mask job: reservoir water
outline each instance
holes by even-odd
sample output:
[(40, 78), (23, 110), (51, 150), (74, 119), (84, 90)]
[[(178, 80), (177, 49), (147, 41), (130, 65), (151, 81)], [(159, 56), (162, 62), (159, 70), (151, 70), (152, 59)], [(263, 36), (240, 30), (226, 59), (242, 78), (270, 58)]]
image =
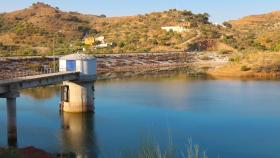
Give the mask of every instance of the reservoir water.
[[(18, 147), (33, 146), (51, 153), (73, 152), (82, 157), (119, 157), (122, 153), (136, 151), (148, 141), (152, 141), (164, 149), (171, 140), (178, 151), (186, 152), (186, 144), (189, 137), (195, 144), (199, 144), (201, 150), (206, 151), (209, 158), (264, 158), (279, 158), (280, 154), (280, 81), (231, 80), (191, 79), (184, 75), (173, 75), (175, 76), (120, 79), (105, 81), (99, 81), (95, 83), (95, 114), (76, 114), (60, 113), (58, 106), (60, 99), (60, 90), (58, 86), (31, 89), (22, 91), (21, 96), (17, 101), (17, 131)], [(0, 147), (7, 147), (7, 117), (5, 100), (1, 99), (0, 104)]]

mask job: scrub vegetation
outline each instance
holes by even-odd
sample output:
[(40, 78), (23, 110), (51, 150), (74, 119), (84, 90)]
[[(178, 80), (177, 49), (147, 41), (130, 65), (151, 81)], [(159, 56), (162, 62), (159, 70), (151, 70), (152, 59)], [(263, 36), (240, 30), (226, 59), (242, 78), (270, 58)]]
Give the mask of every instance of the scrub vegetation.
[[(126, 53), (149, 52), (165, 52), (191, 50), (205, 50), (216, 49), (216, 45), (221, 42), (220, 38), (228, 31), (228, 28), (212, 24), (209, 20), (209, 16), (207, 13), (199, 14), (195, 14), (190, 11), (172, 9), (162, 12), (157, 12), (141, 15), (121, 17), (111, 17), (91, 15), (86, 15), (75, 12), (64, 12), (55, 7), (42, 3), (34, 3), (33, 5), (25, 9), (13, 12), (0, 14), (0, 55), (4, 56), (33, 55), (39, 55), (66, 54), (86, 47), (90, 53)], [(92, 49), (88, 46), (84, 45), (83, 38), (85, 35), (97, 37), (104, 36), (107, 43), (111, 43), (111, 47), (100, 49)], [(165, 26), (181, 26), (186, 30), (183, 32), (168, 31), (161, 29)]]
[[(186, 51), (189, 52), (214, 52), (228, 56), (230, 63), (225, 66), (220, 66), (210, 73), (215, 74), (219, 73), (234, 76), (256, 73), (277, 73), (280, 71), (278, 62), (280, 47), (280, 12), (276, 11), (271, 13), (260, 15), (248, 16), (238, 20), (227, 21), (222, 24), (214, 24), (209, 21), (210, 14), (205, 13), (195, 14), (187, 10), (180, 10), (172, 9), (161, 12), (155, 12), (141, 15), (117, 17), (106, 17), (106, 15), (87, 15), (76, 12), (68, 12), (62, 11), (58, 8), (39, 2), (25, 9), (7, 13), (0, 13), (0, 56), (33, 56), (60, 55), (72, 53), (86, 47), (88, 54), (123, 53), (139, 53), (178, 52)], [(96, 37), (104, 36), (105, 42), (111, 44), (106, 48), (96, 48), (84, 44), (83, 39), (86, 35)], [(168, 31), (161, 29), (165, 26), (176, 26), (184, 28), (184, 32)], [(205, 54), (205, 59), (210, 59)]]

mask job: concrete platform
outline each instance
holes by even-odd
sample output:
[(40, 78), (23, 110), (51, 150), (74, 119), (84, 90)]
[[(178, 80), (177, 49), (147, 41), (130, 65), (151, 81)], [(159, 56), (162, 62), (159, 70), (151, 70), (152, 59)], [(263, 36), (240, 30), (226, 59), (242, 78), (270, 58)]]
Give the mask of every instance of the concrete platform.
[[(16, 79), (4, 80), (0, 81), (0, 98), (1, 96), (1, 94), (8, 93), (8, 92), (17, 91), (23, 89), (36, 87), (50, 85), (59, 83), (65, 81), (79, 80), (80, 73), (78, 72), (57, 72), (59, 73), (54, 73), (46, 74), (31, 76), (15, 78)], [(4, 96), (1, 97), (5, 97), (6, 96)]]

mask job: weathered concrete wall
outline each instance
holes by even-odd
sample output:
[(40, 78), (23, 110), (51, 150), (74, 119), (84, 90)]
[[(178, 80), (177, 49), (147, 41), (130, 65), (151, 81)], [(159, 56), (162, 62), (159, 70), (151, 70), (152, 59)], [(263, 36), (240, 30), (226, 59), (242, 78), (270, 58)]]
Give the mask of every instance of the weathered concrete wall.
[(62, 101), (61, 104), (61, 110), (65, 112), (71, 112), (75, 113), (84, 112), (93, 112), (94, 110), (94, 91), (93, 93), (94, 86), (93, 82), (72, 82), (66, 81), (62, 83), (64, 84), (62, 85), (70, 87), (69, 88), (68, 94), (68, 98), (69, 98), (67, 102), (66, 101)]

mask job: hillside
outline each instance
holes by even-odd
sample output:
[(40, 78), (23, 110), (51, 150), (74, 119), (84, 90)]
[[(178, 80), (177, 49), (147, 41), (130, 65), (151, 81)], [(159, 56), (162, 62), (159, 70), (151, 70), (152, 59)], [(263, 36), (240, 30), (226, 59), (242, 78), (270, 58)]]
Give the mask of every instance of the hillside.
[(244, 49), (250, 47), (252, 47), (260, 50), (264, 50), (279, 51), (280, 49), (280, 11), (276, 11), (274, 12), (268, 13), (266, 14), (249, 16), (242, 18), (238, 20), (234, 20), (229, 22), (236, 31), (236, 37), (240, 49)]
[[(64, 54), (86, 47), (92, 53), (151, 52), (181, 51), (188, 50), (204, 50), (233, 49), (223, 43), (222, 37), (231, 30), (222, 26), (217, 26), (210, 23), (208, 14), (194, 14), (189, 11), (180, 11), (173, 9), (167, 11), (127, 17), (108, 17), (104, 16), (85, 15), (75, 12), (65, 12), (56, 7), (53, 7), (43, 3), (36, 3), (25, 9), (13, 12), (0, 14), (0, 53), (2, 56), (27, 55), (42, 55), (51, 54), (54, 46), (54, 54)], [(106, 41), (112, 44), (110, 48), (96, 49), (84, 45), (82, 39), (86, 34), (95, 37), (104, 36)], [(173, 31), (166, 31), (160, 28), (164, 26), (178, 26), (182, 27), (186, 30), (180, 33)]]
[(73, 42), (78, 41), (83, 37), (86, 32), (90, 31), (90, 21), (93, 21), (98, 17), (94, 16), (84, 15), (74, 12), (61, 12), (58, 8), (54, 8), (46, 4), (40, 3), (36, 3), (29, 8), (9, 13), (4, 13), (0, 15), (0, 44), (1, 54), (10, 53), (13, 55), (16, 54), (29, 55), (49, 53), (54, 43), (57, 48), (69, 48), (69, 41)]
[[(100, 35), (104, 35), (109, 41), (116, 43), (117, 47), (111, 51), (118, 52), (147, 52), (182, 51), (186, 49), (201, 50), (212, 49), (221, 36), (223, 28), (219, 28), (208, 22), (209, 14), (194, 14), (189, 11), (168, 10), (170, 11), (153, 13), (144, 15), (133, 16), (129, 17), (124, 17), (102, 18), (97, 20), (92, 26), (97, 29)], [(183, 26), (186, 28), (186, 32), (181, 33), (173, 32), (168, 32), (160, 28), (164, 26)]]
[(280, 23), (280, 11), (276, 11), (270, 13), (259, 15), (247, 16), (238, 20), (235, 20), (227, 22), (232, 28), (233, 36), (229, 36), (223, 41), (240, 51), (231, 55), (229, 59), (230, 64), (219, 68), (209, 73), (215, 76), (254, 77), (262, 77), (275, 78), (280, 76)]

